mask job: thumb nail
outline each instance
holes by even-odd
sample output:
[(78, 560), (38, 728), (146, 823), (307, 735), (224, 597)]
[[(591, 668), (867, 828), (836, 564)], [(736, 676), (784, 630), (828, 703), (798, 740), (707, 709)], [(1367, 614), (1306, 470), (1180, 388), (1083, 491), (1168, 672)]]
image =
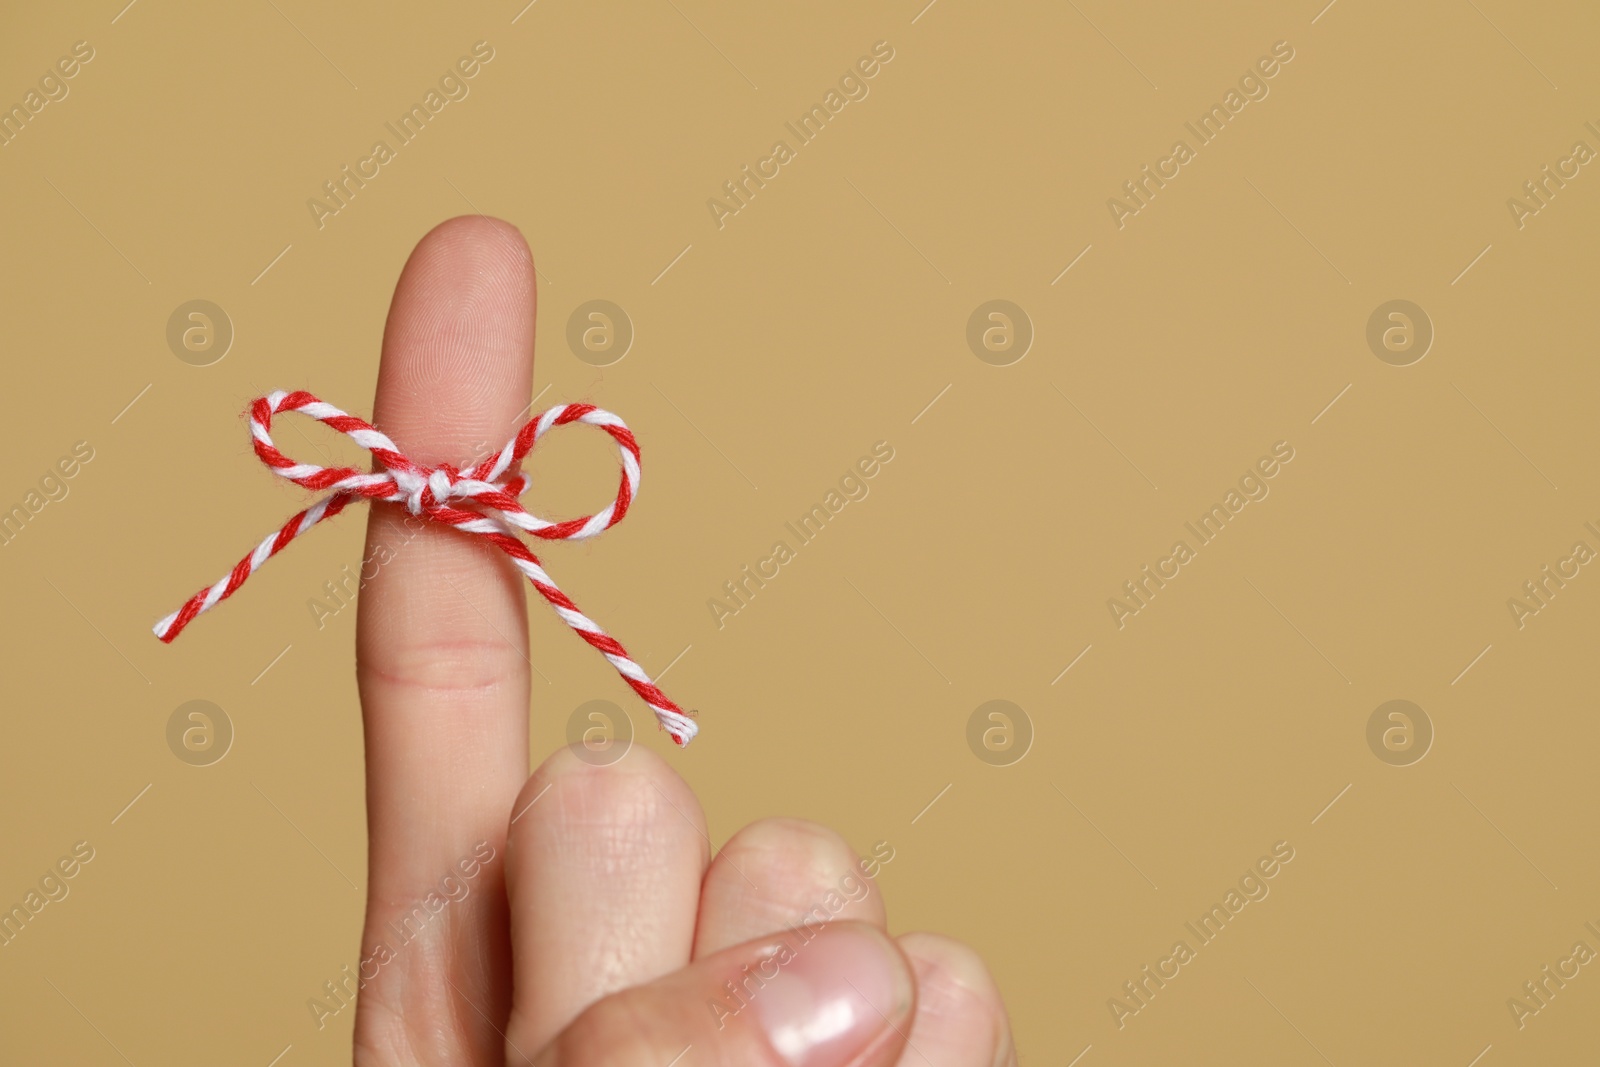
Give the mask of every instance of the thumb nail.
[(912, 977), (903, 957), (886, 935), (871, 926), (851, 923), (822, 928), (798, 928), (785, 938), (791, 950), (790, 959), (782, 962), (778, 975), (753, 1002), (761, 1025), (773, 1047), (791, 1067), (847, 1067), (877, 1045), (889, 1045), (908, 1024), (913, 995)]

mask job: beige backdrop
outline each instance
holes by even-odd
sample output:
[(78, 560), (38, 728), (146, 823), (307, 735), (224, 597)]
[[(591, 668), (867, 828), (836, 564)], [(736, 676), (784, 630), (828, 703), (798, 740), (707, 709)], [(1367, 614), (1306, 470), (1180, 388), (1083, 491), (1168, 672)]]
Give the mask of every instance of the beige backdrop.
[[(303, 496), (258, 468), (238, 413), (262, 391), (303, 388), (368, 414), (387, 299), (410, 247), (445, 217), (485, 211), (522, 227), (541, 269), (537, 405), (589, 399), (623, 414), (645, 445), (645, 490), (626, 523), (597, 542), (549, 550), (550, 571), (701, 719), (703, 739), (670, 759), (702, 794), (717, 842), (761, 815), (803, 815), (896, 851), (881, 877), (896, 930), (939, 928), (981, 947), (1006, 991), (1024, 1063), (1580, 1064), (1600, 1041), (1600, 905), (1594, 697), (1600, 515), (1592, 328), (1600, 114), (1593, 5), (1475, 0), (1182, 4), (924, 2), (743, 5), (705, 0), (363, 5), (101, 1), (10, 6), (0, 36), (0, 104), (21, 106), (0, 149), (6, 366), (0, 508), (19, 507), (0, 550), (9, 709), (0, 772), (0, 905), (43, 904), (0, 951), (0, 1036), (8, 1063), (334, 1064), (347, 1061), (351, 1012), (318, 1031), (305, 1002), (358, 953), (365, 832), (351, 610), (312, 609), (362, 552), (359, 512), (316, 531), (170, 648), (148, 629), (299, 506)], [(533, 758), (563, 743), (573, 709), (598, 698), (627, 708), (647, 745), (668, 749), (612, 673), (533, 603)], [(602, 436), (555, 437), (534, 462), (536, 510), (571, 516), (608, 499), (615, 460)], [(894, 456), (802, 547), (787, 530), (882, 441)], [(795, 553), (739, 607), (723, 590), (782, 539)], [(294, 455), (354, 454), (310, 424), (281, 434)], [(410, 144), (386, 130), (416, 103), (429, 120)], [(1216, 904), (1227, 924), (1210, 943), (1189, 929)], [(440, 82), (481, 41), (473, 77)], [(205, 723), (174, 712), (195, 699), (221, 710)], [(811, 141), (789, 128), (818, 105)], [(1207, 543), (1191, 529), (1216, 504)]]

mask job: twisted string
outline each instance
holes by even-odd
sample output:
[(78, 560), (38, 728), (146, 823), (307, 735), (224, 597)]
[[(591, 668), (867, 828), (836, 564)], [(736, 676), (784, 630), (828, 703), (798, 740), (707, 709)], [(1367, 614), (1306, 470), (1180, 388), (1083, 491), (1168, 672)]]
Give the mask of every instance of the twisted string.
[[(546, 540), (576, 541), (594, 537), (622, 520), (639, 489), (640, 448), (632, 433), (617, 415), (587, 404), (559, 405), (528, 421), (498, 453), (463, 469), (447, 464), (430, 467), (410, 460), (382, 431), (304, 391), (278, 391), (253, 401), (248, 411), (254, 452), (274, 473), (303, 487), (328, 494), (292, 517), (217, 582), (193, 595), (180, 609), (154, 624), (154, 633), (164, 642), (171, 643), (194, 619), (234, 593), (257, 570), (296, 538), (361, 498), (397, 503), (418, 517), (482, 537), (501, 549), (568, 626), (605, 657), (643, 701), (678, 745), (686, 745), (697, 733), (698, 725), (651, 681), (620, 643), (582, 613), (552, 580), (515, 530)], [(518, 499), (531, 483), (526, 473), (508, 474), (550, 429), (577, 422), (603, 429), (618, 443), (622, 470), (614, 502), (590, 516), (558, 522), (543, 520), (524, 509)], [(273, 417), (281, 412), (306, 415), (344, 434), (382, 463), (383, 470), (369, 472), (350, 467), (325, 467), (295, 461), (278, 450), (270, 435)]]

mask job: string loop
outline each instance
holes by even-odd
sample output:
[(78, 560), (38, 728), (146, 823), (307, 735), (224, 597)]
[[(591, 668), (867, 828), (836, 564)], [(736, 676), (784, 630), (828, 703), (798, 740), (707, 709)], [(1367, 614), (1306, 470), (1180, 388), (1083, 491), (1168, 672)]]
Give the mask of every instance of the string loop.
[[(293, 540), (358, 499), (397, 503), (415, 516), (484, 538), (501, 549), (566, 623), (586, 642), (599, 651), (646, 704), (676, 743), (684, 746), (699, 732), (696, 722), (652, 682), (624, 648), (590, 619), (553, 582), (516, 531), (546, 540), (581, 540), (593, 537), (621, 521), (639, 490), (641, 449), (622, 418), (589, 404), (559, 405), (528, 421), (500, 451), (463, 469), (447, 464), (429, 466), (413, 462), (385, 433), (305, 391), (278, 391), (253, 401), (248, 411), (254, 453), (272, 472), (305, 488), (327, 494), (272, 533), (228, 573), (154, 626), (155, 636), (170, 644), (194, 618), (234, 593), (248, 577)], [(510, 473), (550, 429), (574, 423), (596, 426), (609, 434), (619, 446), (621, 476), (615, 499), (598, 513), (554, 523), (527, 512), (518, 499), (531, 483), (526, 473)], [(286, 413), (304, 414), (344, 434), (383, 464), (378, 471), (300, 463), (281, 453), (271, 438), (273, 416)]]

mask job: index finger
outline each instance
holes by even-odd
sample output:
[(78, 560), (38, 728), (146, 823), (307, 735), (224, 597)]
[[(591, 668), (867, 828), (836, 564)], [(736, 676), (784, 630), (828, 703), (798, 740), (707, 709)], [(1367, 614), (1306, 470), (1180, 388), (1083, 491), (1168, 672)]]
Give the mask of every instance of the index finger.
[[(403, 507), (382, 503), (371, 508), (366, 557), (376, 571), (359, 599), (357, 645), (366, 742), (369, 880), (363, 960), (385, 947), (391, 959), (364, 970), (356, 1023), (356, 1049), (374, 1052), (380, 1062), (498, 1063), (509, 999), (508, 937), (503, 872), (506, 814), (528, 774), (529, 667), (523, 580), (490, 543), (435, 524), (411, 522)], [(452, 219), (427, 234), (414, 250), (398, 282), (386, 328), (373, 422), (418, 464), (460, 463), (510, 438), (530, 395), (535, 308), (533, 259), (520, 233), (508, 223), (477, 216)], [(436, 912), (429, 906), (447, 877), (468, 892)]]

